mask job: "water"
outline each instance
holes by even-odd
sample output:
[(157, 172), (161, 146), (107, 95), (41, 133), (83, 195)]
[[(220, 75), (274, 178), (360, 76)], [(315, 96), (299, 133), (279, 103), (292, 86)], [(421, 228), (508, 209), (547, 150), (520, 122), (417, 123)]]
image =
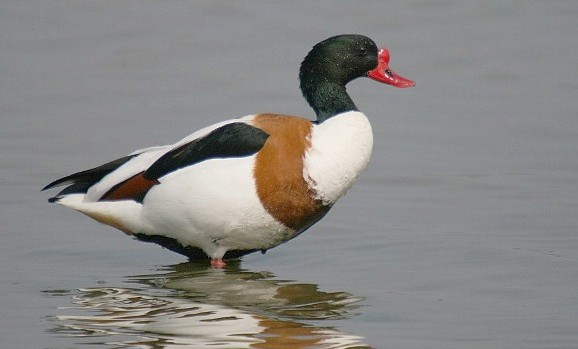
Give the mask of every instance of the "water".
[[(526, 1), (357, 3), (167, 2), (1, 2), (0, 7), (0, 203), (0, 295), (2, 348), (133, 348), (208, 347), (419, 348), (575, 348), (578, 342), (578, 129), (576, 96), (578, 92), (578, 4), (573, 1), (543, 2)], [(360, 180), (323, 221), (300, 237), (263, 255), (253, 254), (224, 270), (208, 269), (158, 247), (134, 241), (79, 214), (48, 204), (39, 189), (55, 178), (99, 164), (146, 146), (169, 143), (199, 128), (224, 119), (256, 112), (277, 112), (312, 116), (297, 88), (297, 65), (313, 44), (331, 35), (349, 32), (364, 33), (390, 49), (393, 69), (418, 83), (412, 90), (398, 90), (361, 79), (348, 87), (359, 108), (369, 116), (374, 127), (375, 147), (371, 164)]]

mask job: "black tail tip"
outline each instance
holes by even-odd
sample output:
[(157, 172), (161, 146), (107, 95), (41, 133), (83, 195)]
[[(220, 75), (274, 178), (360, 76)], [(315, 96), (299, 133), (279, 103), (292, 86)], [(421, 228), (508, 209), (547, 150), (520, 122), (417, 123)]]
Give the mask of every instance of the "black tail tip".
[(59, 201), (60, 199), (60, 197), (52, 197), (48, 199), (49, 204), (50, 203), (54, 203)]

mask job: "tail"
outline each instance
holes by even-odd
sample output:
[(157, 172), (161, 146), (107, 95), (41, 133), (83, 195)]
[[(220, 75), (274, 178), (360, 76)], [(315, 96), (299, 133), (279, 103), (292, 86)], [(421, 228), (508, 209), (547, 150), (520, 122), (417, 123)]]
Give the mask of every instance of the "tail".
[(67, 185), (67, 186), (55, 196), (48, 199), (51, 204), (57, 202), (65, 196), (71, 194), (81, 194), (86, 193), (88, 189), (98, 182), (104, 177), (118, 168), (137, 155), (136, 154), (123, 157), (94, 168), (87, 170), (75, 173), (52, 182), (44, 187), (42, 191), (56, 187)]
[(84, 194), (78, 193), (53, 198), (51, 201), (63, 206), (73, 209), (99, 222), (113, 227), (122, 231), (128, 235), (132, 235), (142, 230), (142, 224), (140, 217), (142, 206), (141, 204), (131, 200), (117, 201), (89, 202), (84, 201)]
[(116, 228), (130, 235), (141, 230), (140, 213), (142, 208), (141, 204), (133, 200), (105, 201), (90, 202), (85, 201), (85, 195), (90, 188), (106, 176), (126, 163), (139, 154), (132, 154), (104, 164), (95, 168), (75, 173), (52, 182), (41, 190), (45, 190), (60, 186), (67, 186), (55, 196), (48, 199), (49, 202), (59, 204), (63, 206), (71, 208), (84, 214), (102, 223)]

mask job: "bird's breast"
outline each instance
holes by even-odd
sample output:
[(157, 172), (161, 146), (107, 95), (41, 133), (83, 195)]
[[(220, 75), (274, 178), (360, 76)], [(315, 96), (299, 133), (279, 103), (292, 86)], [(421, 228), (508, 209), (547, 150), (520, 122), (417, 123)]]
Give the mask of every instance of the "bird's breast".
[(310, 138), (311, 145), (304, 157), (304, 162), (303, 176), (318, 200), (322, 201), (326, 205), (332, 205), (351, 187), (361, 173), (367, 166), (371, 155), (373, 144), (373, 137), (370, 123), (363, 113), (356, 111), (350, 111), (333, 117), (313, 127)]

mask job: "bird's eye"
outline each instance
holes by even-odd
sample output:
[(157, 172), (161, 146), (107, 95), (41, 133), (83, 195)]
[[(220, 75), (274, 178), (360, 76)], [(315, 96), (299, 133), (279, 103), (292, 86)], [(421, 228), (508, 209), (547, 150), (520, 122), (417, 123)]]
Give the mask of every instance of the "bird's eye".
[(364, 46), (360, 46), (358, 49), (358, 53), (361, 55), (363, 55), (367, 54), (367, 48)]

